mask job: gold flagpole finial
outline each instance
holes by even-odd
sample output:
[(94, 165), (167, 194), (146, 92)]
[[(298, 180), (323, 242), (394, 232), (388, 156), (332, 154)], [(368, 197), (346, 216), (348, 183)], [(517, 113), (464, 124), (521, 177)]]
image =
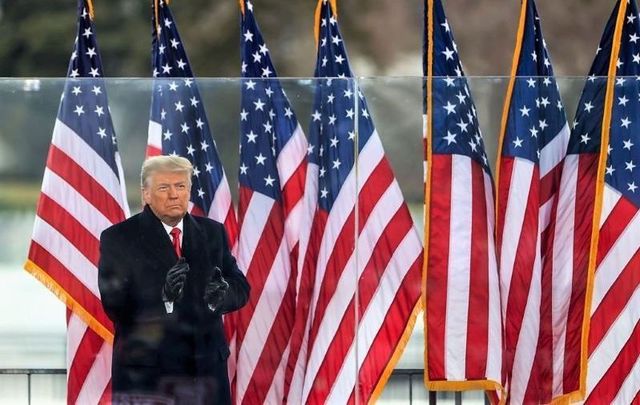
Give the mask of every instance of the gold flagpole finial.
[(154, 10), (155, 23), (156, 35), (159, 36), (160, 34), (159, 9), (159, 2), (163, 2), (163, 3), (168, 5), (170, 2), (170, 0), (154, 0), (153, 6)]
[(316, 42), (316, 47), (317, 47), (319, 40), (320, 23), (320, 18), (322, 10), (322, 6), (329, 1), (334, 16), (337, 17), (338, 14), (337, 9), (337, 0), (318, 0), (316, 8), (314, 22), (315, 20), (314, 29), (314, 35)]
[(94, 18), (94, 9), (92, 0), (86, 0), (86, 2), (88, 10), (87, 10), (92, 21)]
[(242, 15), (244, 15), (245, 11), (245, 7), (244, 0), (238, 0), (239, 5)]

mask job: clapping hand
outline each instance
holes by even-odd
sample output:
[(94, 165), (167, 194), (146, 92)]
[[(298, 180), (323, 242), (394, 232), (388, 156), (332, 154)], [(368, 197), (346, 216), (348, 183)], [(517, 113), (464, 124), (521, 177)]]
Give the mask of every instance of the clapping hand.
[(178, 300), (182, 297), (184, 285), (189, 270), (189, 266), (184, 257), (180, 257), (178, 261), (167, 273), (165, 283), (163, 287), (162, 295), (163, 301), (173, 302)]
[(228, 282), (223, 278), (221, 269), (217, 266), (213, 268), (213, 272), (210, 276), (205, 288), (204, 300), (208, 307), (213, 313), (217, 310), (222, 303), (229, 288)]

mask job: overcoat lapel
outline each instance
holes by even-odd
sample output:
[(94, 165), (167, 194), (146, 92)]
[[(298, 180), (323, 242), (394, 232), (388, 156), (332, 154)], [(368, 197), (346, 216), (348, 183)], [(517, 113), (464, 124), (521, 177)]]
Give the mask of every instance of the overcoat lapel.
[(161, 222), (155, 215), (148, 206), (145, 206), (141, 216), (141, 227), (139, 236), (141, 240), (149, 258), (155, 258), (159, 264), (159, 268), (170, 269), (176, 263), (178, 259), (170, 239)]

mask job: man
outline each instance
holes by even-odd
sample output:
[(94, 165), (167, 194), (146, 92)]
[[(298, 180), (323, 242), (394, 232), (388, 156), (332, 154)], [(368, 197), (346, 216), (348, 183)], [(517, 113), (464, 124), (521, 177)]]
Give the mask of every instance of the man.
[(141, 171), (141, 183), (144, 208), (142, 212), (105, 230), (100, 239), (99, 285), (103, 307), (115, 326), (112, 368), (113, 403), (134, 402), (146, 398), (158, 403), (208, 403), (223, 404), (231, 402), (226, 360), (230, 352), (223, 331), (222, 314), (239, 309), (247, 302), (250, 288), (230, 251), (223, 225), (207, 218), (195, 217), (187, 213), (193, 168), (187, 158), (158, 155), (145, 161)]

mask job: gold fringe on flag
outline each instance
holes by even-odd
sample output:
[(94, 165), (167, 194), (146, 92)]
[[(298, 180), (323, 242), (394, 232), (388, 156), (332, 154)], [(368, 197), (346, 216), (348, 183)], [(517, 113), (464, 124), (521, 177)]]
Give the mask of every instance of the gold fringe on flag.
[(600, 147), (596, 185), (595, 205), (593, 212), (589, 259), (587, 273), (587, 280), (585, 296), (585, 306), (583, 312), (583, 327), (581, 341), (581, 352), (580, 385), (579, 391), (582, 398), (587, 397), (586, 386), (588, 363), (588, 345), (591, 315), (591, 308), (593, 293), (600, 228), (600, 219), (602, 211), (605, 169), (608, 153), (607, 145), (609, 145), (610, 130), (614, 97), (614, 90), (616, 78), (616, 66), (620, 50), (621, 38), (626, 15), (627, 1), (618, 0), (619, 8), (612, 43), (611, 55), (610, 55), (603, 115), (602, 119)]

